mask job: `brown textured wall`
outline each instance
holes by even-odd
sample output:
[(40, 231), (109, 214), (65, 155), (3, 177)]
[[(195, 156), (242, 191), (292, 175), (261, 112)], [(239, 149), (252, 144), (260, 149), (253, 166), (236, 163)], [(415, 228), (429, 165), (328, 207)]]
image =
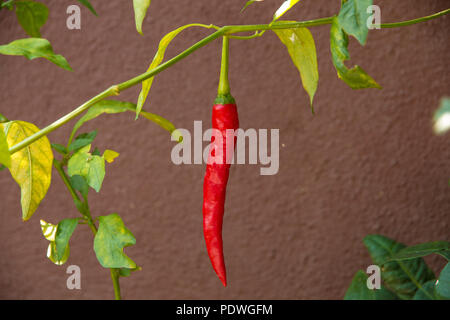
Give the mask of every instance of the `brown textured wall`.
[[(313, 28), (318, 54), (320, 81), (315, 101), (316, 115), (312, 116), (298, 74), (285, 49), (274, 34), (268, 33), (262, 38), (250, 41), (233, 41), (231, 45), (231, 80), (233, 96), (238, 100), (242, 128), (280, 128), (280, 172), (274, 176), (259, 176), (259, 166), (234, 166), (231, 174), (224, 226), (224, 245), (230, 285), (224, 289), (210, 267), (202, 235), (202, 183), (205, 165), (175, 166), (169, 161), (172, 144), (166, 131), (143, 120), (134, 123), (132, 114), (104, 117), (88, 125), (86, 129), (99, 128), (98, 147), (118, 150), (122, 155), (108, 169), (102, 192), (91, 197), (92, 209), (96, 216), (118, 212), (137, 239), (137, 244), (125, 250), (144, 269), (122, 281), (123, 296), (129, 299), (341, 299), (355, 271), (371, 263), (361, 241), (367, 233), (380, 233), (409, 244), (434, 240), (449, 240), (450, 189), (449, 136), (437, 137), (432, 134), (430, 118), (441, 97), (449, 94), (450, 69), (449, 43), (450, 17), (445, 17), (424, 24), (370, 33), (367, 46), (363, 48), (351, 39), (352, 62), (360, 65), (383, 86), (383, 90), (353, 91), (337, 78), (330, 59), (328, 26)], [(47, 0), (51, 13), (42, 35), (72, 64), (75, 72), (69, 73), (43, 60), (27, 61), (23, 58), (0, 56), (0, 111), (9, 118), (30, 121), (42, 128), (110, 85), (124, 81), (146, 70), (161, 37), (178, 26), (193, 22), (220, 24), (266, 23), (281, 0), (255, 5), (244, 14), (238, 14), (244, 0), (152, 1), (150, 16), (145, 22), (143, 37), (135, 31), (131, 0), (92, 1), (99, 14), (98, 19), (82, 7), (82, 31), (70, 31), (65, 27), (66, 7), (76, 1)], [(99, 266), (92, 248), (92, 236), (88, 228), (78, 227), (71, 241), (71, 255), (67, 265), (80, 265), (82, 273), (82, 291), (69, 291), (66, 287), (66, 268), (53, 265), (45, 256), (48, 243), (42, 236), (39, 224), (41, 218), (55, 223), (64, 218), (78, 216), (71, 199), (56, 174), (48, 194), (32, 220), (21, 223), (19, 190), (6, 170), (0, 173), (1, 214), (0, 221), (0, 299), (109, 299), (113, 295), (108, 272)], [(192, 129), (194, 120), (209, 121), (218, 80), (220, 42), (216, 41), (158, 76), (145, 108), (170, 119), (179, 127)], [(450, 3), (446, 0), (374, 1), (381, 6), (384, 22), (415, 18), (445, 9)], [(288, 15), (287, 19), (302, 20), (332, 15), (338, 11), (340, 0), (304, 1)], [(0, 13), (0, 44), (25, 36), (12, 13), (2, 9)], [(174, 41), (166, 56), (173, 56), (205, 35), (207, 31), (195, 29), (186, 32)], [(66, 141), (70, 128), (66, 127), (49, 135), (52, 142), (59, 143)], [(121, 99), (135, 102), (139, 91), (138, 86), (122, 94)], [(428, 259), (437, 270), (442, 265), (439, 259)]]

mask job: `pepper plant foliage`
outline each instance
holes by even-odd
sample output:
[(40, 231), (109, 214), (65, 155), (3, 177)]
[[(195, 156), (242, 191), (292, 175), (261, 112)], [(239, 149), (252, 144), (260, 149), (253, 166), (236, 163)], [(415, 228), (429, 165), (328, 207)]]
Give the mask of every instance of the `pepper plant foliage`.
[[(367, 284), (368, 280), (368, 276), (363, 270), (359, 270), (355, 275), (345, 295), (345, 300), (393, 300), (397, 299), (410, 300), (433, 300), (450, 299), (450, 255), (450, 242), (446, 241), (439, 241), (424, 243), (408, 247), (403, 244), (381, 235), (367, 235), (363, 241), (371, 256), (373, 263), (381, 267), (381, 277), (383, 284), (380, 289), (369, 289)], [(448, 262), (445, 266), (437, 278), (434, 273), (426, 264), (423, 257), (432, 254), (436, 254), (441, 256)]]
[[(50, 185), (55, 170), (73, 199), (75, 208), (81, 215), (77, 217), (68, 217), (54, 224), (41, 220), (40, 222), (44, 238), (49, 242), (47, 257), (58, 266), (66, 262), (70, 253), (70, 238), (80, 225), (87, 225), (94, 233), (94, 250), (100, 264), (111, 271), (116, 299), (120, 298), (119, 276), (129, 276), (131, 271), (140, 270), (138, 264), (124, 253), (124, 247), (136, 244), (136, 239), (117, 213), (93, 217), (89, 204), (89, 192), (100, 192), (107, 169), (111, 166), (120, 154), (113, 150), (100, 151), (94, 140), (99, 132), (79, 132), (85, 123), (103, 115), (130, 112), (130, 117), (144, 118), (166, 130), (180, 142), (182, 137), (171, 122), (160, 116), (143, 110), (155, 76), (216, 39), (225, 37), (234, 40), (248, 40), (263, 36), (266, 31), (271, 30), (277, 35), (299, 72), (303, 87), (307, 93), (312, 107), (319, 80), (316, 46), (312, 35), (308, 28), (321, 25), (330, 25), (330, 40), (331, 58), (339, 78), (353, 89), (380, 88), (382, 87), (358, 65), (348, 69), (346, 62), (351, 58), (347, 47), (352, 36), (362, 45), (366, 44), (369, 31), (367, 24), (368, 15), (367, 10), (373, 0), (343, 0), (340, 12), (333, 16), (309, 21), (279, 21), (294, 6), (309, 2), (305, 0), (288, 0), (283, 2), (273, 15), (268, 15), (268, 24), (218, 27), (214, 25), (192, 24), (179, 27), (162, 38), (157, 51), (146, 72), (120, 84), (112, 86), (48, 126), (42, 129), (28, 122), (20, 120), (9, 121), (6, 116), (0, 114), (0, 168), (7, 168), (21, 190), (22, 220), (27, 221), (35, 214)], [(24, 32), (28, 36), (0, 46), (0, 54), (25, 57), (30, 60), (42, 58), (70, 72), (73, 68), (62, 55), (55, 53), (50, 41), (42, 37), (41, 29), (48, 19), (49, 9), (43, 2), (31, 0), (0, 0), (1, 15), (6, 10), (15, 15)], [(166, 49), (173, 39), (186, 29), (196, 27), (215, 31), (175, 57), (163, 62)], [(384, 277), (387, 287), (397, 290), (398, 297), (412, 297), (414, 288), (407, 285), (397, 288), (391, 280), (398, 276), (398, 262), (388, 262)], [(142, 34), (148, 10), (151, 4), (151, 0), (128, 0), (133, 7), (137, 33)], [(50, 143), (47, 135), (78, 116), (82, 116), (75, 125), (66, 143)], [(139, 84), (143, 85), (136, 104), (110, 99), (125, 90)], [(381, 27), (398, 27), (426, 21), (450, 13), (448, 9), (433, 15), (404, 22), (388, 24)], [(420, 281), (425, 284), (433, 278), (422, 263), (408, 261), (401, 264), (422, 270)], [(370, 246), (375, 261), (383, 262), (387, 254), (373, 242)], [(94, 15), (100, 15), (89, 0), (77, 0)], [(243, 1), (243, 11), (258, 3), (263, 4), (263, 0)], [(388, 240), (384, 240), (390, 248), (388, 253), (397, 253), (398, 247)], [(356, 288), (364, 278), (360, 272), (352, 286)], [(448, 282), (448, 266), (441, 279)], [(243, 32), (256, 32), (252, 35), (235, 35)]]

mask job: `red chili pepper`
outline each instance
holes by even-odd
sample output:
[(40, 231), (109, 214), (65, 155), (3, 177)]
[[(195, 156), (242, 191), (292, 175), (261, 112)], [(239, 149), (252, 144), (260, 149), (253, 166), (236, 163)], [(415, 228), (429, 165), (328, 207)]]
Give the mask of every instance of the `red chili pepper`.
[[(227, 159), (232, 159), (232, 155), (227, 154), (227, 141), (229, 138), (234, 139), (234, 147), (236, 143), (236, 136), (227, 134), (227, 129), (238, 130), (239, 124), (237, 109), (234, 98), (230, 94), (228, 79), (228, 38), (224, 36), (221, 77), (218, 92), (218, 96), (213, 107), (212, 118), (212, 123), (213, 129), (220, 131), (223, 140), (212, 138), (211, 148), (205, 175), (203, 193), (204, 197), (203, 202), (203, 221), (204, 235), (209, 256), (214, 269), (224, 286), (227, 286), (226, 272), (223, 252), (222, 229), (226, 191), (229, 174), (230, 166)], [(221, 163), (214, 162), (212, 157), (216, 156), (217, 152), (221, 152)]]

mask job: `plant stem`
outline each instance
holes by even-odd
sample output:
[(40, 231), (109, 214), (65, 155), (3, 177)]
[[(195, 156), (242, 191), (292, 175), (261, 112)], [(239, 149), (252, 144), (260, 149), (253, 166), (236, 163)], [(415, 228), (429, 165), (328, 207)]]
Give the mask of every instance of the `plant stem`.
[(440, 12), (427, 16), (411, 20), (401, 22), (393, 23), (389, 23), (381, 24), (381, 28), (392, 28), (406, 26), (428, 21), (439, 17), (448, 14), (450, 11), (450, 9), (447, 9)]
[(99, 94), (71, 112), (67, 114), (53, 123), (43, 129), (32, 135), (23, 140), (9, 149), (10, 153), (13, 154), (28, 146), (42, 137), (47, 135), (51, 132), (65, 124), (85, 111), (93, 105), (100, 101), (104, 100), (105, 98), (119, 94), (118, 90), (116, 86), (113, 86)]
[[(75, 202), (76, 201), (81, 202), (80, 198), (76, 192), (73, 188), (69, 181), (69, 179), (60, 162), (56, 160), (54, 160), (53, 164), (63, 181), (71, 195)], [(111, 276), (113, 283), (115, 298), (117, 300), (121, 300), (120, 288), (119, 279), (119, 274), (117, 269), (111, 268), (110, 270)], [(83, 215), (92, 231), (95, 237), (98, 230), (92, 218), (89, 208), (88, 202), (85, 196), (86, 211)]]
[(224, 28), (220, 28), (219, 30), (201, 40), (192, 46), (173, 58), (161, 64), (155, 68), (144, 73), (134, 78), (122, 83), (118, 85), (119, 92), (127, 89), (148, 79), (165, 70), (179, 61), (190, 55), (192, 53), (216, 39), (220, 37), (224, 34)]
[[(70, 193), (74, 201), (77, 201), (81, 203), (81, 200), (74, 189), (73, 188), (69, 181), (69, 179), (62, 166), (60, 162), (54, 160), (54, 166), (61, 177), (63, 181)], [(87, 201), (86, 197), (85, 199), (86, 208), (86, 212), (81, 214), (85, 217), (85, 218), (94, 235), (95, 236), (97, 232), (97, 228), (92, 218)]]
[[(210, 25), (217, 31), (201, 40), (189, 48), (178, 55), (153, 69), (146, 72), (138, 76), (106, 90), (55, 122), (10, 148), (10, 153), (12, 154), (26, 147), (40, 138), (48, 134), (79, 115), (96, 103), (110, 96), (117, 95), (122, 91), (134, 86), (152, 77), (165, 70), (207, 44), (224, 35), (230, 36), (235, 33), (246, 32), (282, 29), (288, 29), (304, 27), (310, 27), (331, 24), (333, 17), (328, 17), (308, 21), (277, 24), (278, 23), (265, 24), (225, 26), (220, 28)], [(392, 28), (412, 25), (434, 19), (449, 13), (450, 9), (447, 9), (432, 15), (402, 22), (381, 24), (381, 28)], [(254, 38), (256, 35), (246, 37), (232, 36), (236, 38)]]
[(10, 0), (6, 1), (0, 4), (0, 9), (4, 7), (7, 7), (8, 8), (12, 6), (14, 1), (15, 0)]
[(230, 89), (228, 77), (229, 63), (229, 38), (226, 36), (224, 36), (223, 39), (222, 53), (221, 68), (219, 85), (218, 90), (218, 95), (226, 95), (230, 94)]
[(261, 37), (264, 33), (265, 32), (260, 32), (256, 31), (253, 35), (245, 36), (237, 36), (229, 35), (228, 38), (233, 39), (242, 40), (246, 40), (253, 39), (259, 37)]
[(330, 24), (332, 23), (333, 17), (328, 17), (312, 20), (298, 22), (286, 23), (276, 23), (278, 22), (267, 24), (243, 25), (226, 26), (222, 28), (226, 30), (225, 34), (228, 35), (241, 32), (247, 32), (267, 30), (289, 29), (296, 28), (307, 27), (311, 27)]
[(81, 202), (80, 198), (79, 198), (69, 181), (68, 177), (64, 171), (60, 162), (56, 160), (54, 160), (53, 164), (57, 171), (61, 177), (63, 181), (71, 195), (73, 199)]
[(119, 273), (118, 269), (115, 269), (111, 268), (110, 271), (111, 277), (113, 282), (115, 298), (117, 300), (121, 300), (121, 295), (119, 279)]

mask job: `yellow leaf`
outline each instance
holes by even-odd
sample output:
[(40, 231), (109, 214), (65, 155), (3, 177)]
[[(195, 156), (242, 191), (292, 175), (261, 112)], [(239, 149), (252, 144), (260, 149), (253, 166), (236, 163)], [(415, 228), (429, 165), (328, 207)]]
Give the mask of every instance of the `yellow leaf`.
[[(313, 36), (307, 28), (297, 28), (293, 29), (274, 30), (282, 42), (287, 48), (293, 62), (299, 71), (304, 89), (306, 90), (310, 97), (310, 103), (312, 108), (314, 96), (316, 92), (319, 78), (317, 57), (316, 48)], [(277, 23), (287, 23), (285, 21)]]
[(103, 155), (104, 159), (109, 163), (110, 163), (114, 162), (115, 158), (117, 158), (119, 155), (120, 154), (112, 150), (105, 150), (104, 154)]
[(57, 229), (57, 225), (54, 225), (43, 220), (40, 220), (41, 229), (44, 236), (48, 241), (55, 241), (55, 238)]
[[(45, 196), (51, 183), (51, 178), (53, 158), (53, 153), (48, 139), (44, 136), (30, 145), (11, 155), (11, 166), (9, 169), (14, 180), (19, 184), (21, 191), (22, 220), (27, 221), (32, 216)], [(40, 130), (35, 125), (22, 121), (12, 121), (0, 125), (5, 132), (7, 143), (10, 148)]]
[(42, 232), (45, 238), (50, 241), (49, 245), (47, 249), (47, 256), (51, 261), (57, 265), (63, 265), (67, 260), (70, 254), (70, 248), (68, 244), (66, 247), (64, 253), (60, 261), (57, 257), (56, 246), (55, 239), (58, 226), (47, 222), (41, 219), (40, 221)]
[(279, 19), (281, 17), (295, 5), (301, 0), (286, 0), (279, 8), (275, 13), (273, 19), (273, 21), (275, 21)]
[[(179, 33), (188, 28), (196, 26), (201, 27), (209, 27), (204, 25), (195, 23), (180, 27), (176, 29), (165, 35), (162, 39), (159, 44), (158, 50), (153, 59), (147, 71), (150, 71), (155, 68), (162, 63), (167, 48), (170, 43)], [(154, 77), (152, 77), (142, 82), (142, 89), (139, 95), (138, 101), (136, 109), (136, 120), (139, 115), (148, 96), (150, 90), (154, 81)]]
[(2, 128), (0, 131), (0, 164), (2, 164), (9, 168), (11, 165), (11, 159), (9, 151), (9, 148), (7, 144), (6, 137)]
[(67, 261), (70, 254), (70, 248), (68, 244), (66, 247), (63, 256), (61, 259), (62, 260), (58, 260), (56, 252), (56, 243), (54, 242), (50, 242), (50, 243), (47, 250), (47, 256), (54, 264), (59, 265), (63, 265)]
[(137, 31), (142, 35), (143, 35), (142, 29), (142, 25), (148, 9), (151, 3), (151, 0), (133, 0), (133, 4), (135, 13), (135, 17), (136, 27)]

